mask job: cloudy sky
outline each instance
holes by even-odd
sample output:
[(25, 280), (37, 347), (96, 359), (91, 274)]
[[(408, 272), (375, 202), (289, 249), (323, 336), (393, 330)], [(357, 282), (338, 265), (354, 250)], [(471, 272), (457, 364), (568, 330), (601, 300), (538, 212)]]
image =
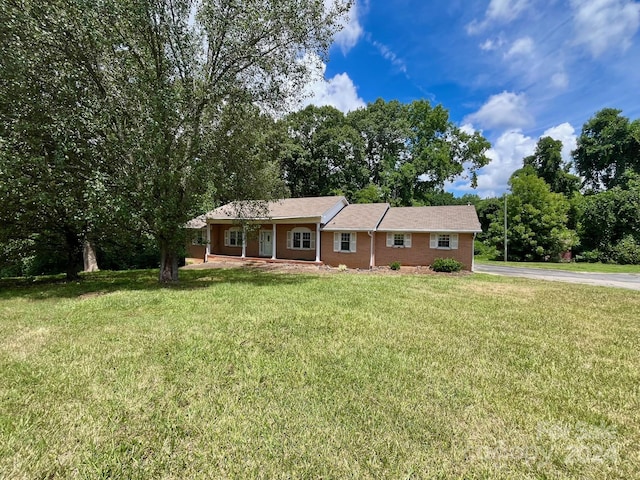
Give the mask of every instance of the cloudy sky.
[[(539, 137), (547, 135), (563, 141), (565, 156), (569, 158), (583, 124), (600, 109), (610, 107), (621, 109), (632, 120), (640, 117), (640, 2), (628, 0), (487, 0), (477, 1), (449, 0), (358, 0), (344, 29), (336, 38), (327, 63), (319, 63), (320, 73), (309, 89), (311, 96), (308, 102), (320, 105), (332, 105), (343, 111), (354, 110), (380, 98), (407, 102), (423, 98), (448, 109), (452, 120), (461, 126), (470, 126), (481, 131), (492, 142), (491, 163), (481, 171), (477, 193), (483, 196), (499, 195), (504, 191), (509, 175), (519, 167), (524, 156), (531, 154)], [(466, 182), (462, 180), (446, 188), (458, 195), (471, 190)]]

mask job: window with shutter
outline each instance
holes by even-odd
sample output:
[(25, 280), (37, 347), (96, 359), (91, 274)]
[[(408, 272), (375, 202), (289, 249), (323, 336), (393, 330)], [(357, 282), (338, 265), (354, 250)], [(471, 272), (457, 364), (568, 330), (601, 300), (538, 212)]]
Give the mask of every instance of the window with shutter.
[(308, 228), (304, 227), (297, 227), (287, 232), (287, 248), (297, 250), (315, 250), (315, 233)]

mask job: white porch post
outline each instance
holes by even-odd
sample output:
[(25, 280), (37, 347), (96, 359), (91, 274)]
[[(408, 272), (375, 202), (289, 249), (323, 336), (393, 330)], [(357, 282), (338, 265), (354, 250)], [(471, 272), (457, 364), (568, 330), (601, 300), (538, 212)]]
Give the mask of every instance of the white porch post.
[(274, 261), (276, 258), (276, 223), (272, 224), (272, 257), (271, 257)]
[(210, 246), (211, 242), (211, 226), (212, 225), (208, 224), (207, 225), (206, 246), (204, 262), (207, 263), (208, 261), (208, 257), (210, 254), (211, 250)]
[(246, 228), (243, 224), (242, 231), (242, 251), (241, 258), (245, 258), (246, 256)]
[(317, 223), (316, 226), (316, 262), (320, 262), (320, 247), (321, 243), (320, 234), (320, 223)]

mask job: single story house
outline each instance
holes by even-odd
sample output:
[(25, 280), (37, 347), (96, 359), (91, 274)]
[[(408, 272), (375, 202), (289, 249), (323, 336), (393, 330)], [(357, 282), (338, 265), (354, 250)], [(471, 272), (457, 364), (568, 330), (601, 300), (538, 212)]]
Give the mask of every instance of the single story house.
[(408, 266), (429, 266), (435, 258), (444, 257), (455, 258), (469, 270), (473, 270), (473, 246), (475, 235), (482, 231), (474, 206), (392, 207), (388, 203), (368, 204), (349, 204), (343, 195), (279, 200), (267, 202), (236, 202), (225, 205), (193, 219), (185, 226), (194, 232), (187, 247), (187, 256), (193, 261), (207, 261), (216, 256), (234, 256), (244, 258), (260, 257), (273, 260), (300, 260), (335, 266), (343, 264), (350, 268), (369, 268), (388, 265), (396, 261)]

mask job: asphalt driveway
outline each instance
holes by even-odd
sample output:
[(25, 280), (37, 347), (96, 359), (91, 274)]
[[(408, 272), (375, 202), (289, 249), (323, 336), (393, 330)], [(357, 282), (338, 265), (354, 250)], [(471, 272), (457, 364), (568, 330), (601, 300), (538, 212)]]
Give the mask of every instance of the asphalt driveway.
[(599, 286), (615, 287), (636, 290), (640, 290), (640, 274), (612, 273), (593, 273), (546, 269), (517, 267), (476, 264), (474, 271), (478, 273), (485, 273), (499, 275), (521, 277), (543, 280), (577, 283)]

